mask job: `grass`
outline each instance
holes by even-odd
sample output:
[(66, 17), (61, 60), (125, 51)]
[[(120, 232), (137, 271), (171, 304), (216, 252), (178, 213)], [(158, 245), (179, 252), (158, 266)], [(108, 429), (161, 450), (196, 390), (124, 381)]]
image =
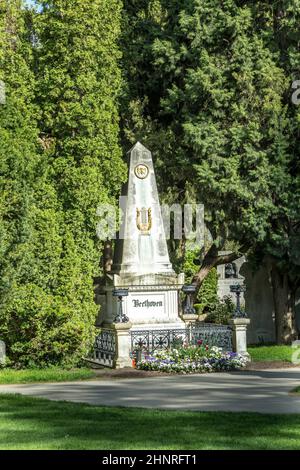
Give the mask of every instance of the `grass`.
[(253, 450), (271, 450), (275, 449), (300, 450), (300, 415), (277, 415), (246, 413), (165, 411), (161, 410), (135, 409), (101, 407), (65, 402), (55, 402), (43, 399), (25, 397), (18, 395), (0, 395), (0, 450), (25, 450), (70, 450), (74, 449), (83, 450), (89, 449), (100, 450), (129, 450), (133, 449), (156, 450), (170, 449), (183, 450), (194, 449), (205, 450)]
[(279, 346), (275, 345), (273, 346), (258, 346), (248, 347), (248, 351), (251, 357), (252, 361), (256, 362), (269, 361), (273, 361), (292, 362), (292, 356), (296, 349), (290, 346), (282, 345)]
[(0, 384), (15, 384), (22, 383), (45, 382), (61, 382), (65, 381), (86, 380), (95, 377), (95, 373), (91, 369), (85, 368), (72, 369), (68, 370), (56, 367), (45, 369), (32, 369), (22, 370), (4, 369), (0, 370)]
[(298, 387), (292, 391), (294, 392), (292, 393), (296, 393), (300, 394), (300, 386)]

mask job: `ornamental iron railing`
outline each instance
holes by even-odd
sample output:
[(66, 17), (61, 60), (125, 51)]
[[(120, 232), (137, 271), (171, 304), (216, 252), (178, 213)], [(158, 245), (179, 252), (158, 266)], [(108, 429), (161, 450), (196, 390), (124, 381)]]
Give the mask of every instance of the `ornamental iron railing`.
[(139, 350), (150, 354), (158, 350), (165, 350), (174, 347), (180, 346), (185, 344), (190, 345), (199, 344), (200, 341), (206, 345), (219, 347), (227, 351), (232, 351), (232, 328), (226, 325), (206, 324), (195, 324), (191, 326), (183, 329), (139, 330), (131, 331), (131, 348), (132, 352)]
[(94, 354), (94, 360), (101, 365), (109, 367), (113, 367), (115, 357), (116, 353), (116, 348), (115, 333), (113, 330), (109, 330), (105, 329), (100, 332), (97, 336), (95, 341)]
[(189, 333), (188, 329), (160, 330), (156, 330), (141, 330), (131, 331), (131, 347), (132, 351), (141, 350), (151, 353), (157, 350), (161, 350), (168, 349), (173, 346), (180, 344), (189, 343)]
[[(204, 323), (204, 324), (197, 323), (181, 329), (162, 329), (140, 330), (130, 330), (131, 352), (132, 358), (142, 357), (148, 354), (152, 354), (156, 351), (174, 348), (184, 345), (195, 345), (201, 342), (205, 345), (221, 347), (224, 351), (232, 351), (232, 330), (230, 326)], [(98, 334), (95, 341), (94, 354), (94, 361), (100, 365), (113, 368), (116, 357), (116, 340), (115, 331), (108, 329), (103, 329)]]
[(233, 347), (232, 342), (232, 329), (229, 325), (205, 324), (199, 324), (195, 323), (191, 328), (191, 343), (196, 344), (200, 341), (210, 346), (216, 346), (221, 348), (225, 351), (232, 351)]

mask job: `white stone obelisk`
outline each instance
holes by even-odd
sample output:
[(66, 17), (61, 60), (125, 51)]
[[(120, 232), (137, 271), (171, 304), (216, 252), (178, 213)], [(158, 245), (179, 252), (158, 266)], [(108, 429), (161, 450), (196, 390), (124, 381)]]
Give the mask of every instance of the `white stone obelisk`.
[(127, 274), (137, 275), (165, 273), (174, 274), (169, 258), (156, 182), (151, 152), (138, 142), (129, 152), (130, 157), (128, 182), (125, 191), (124, 204), (125, 202), (123, 225), (120, 231), (120, 235), (123, 240), (119, 240), (116, 247), (114, 263), (112, 267), (112, 272), (122, 275)]
[(179, 293), (184, 282), (184, 275), (177, 275), (174, 271), (170, 262), (164, 228), (156, 181), (151, 152), (138, 141), (129, 152), (129, 172), (128, 181), (123, 190), (123, 221), (120, 231), (119, 239), (115, 243), (115, 253), (111, 272), (106, 274), (106, 283), (101, 302), (102, 306), (101, 323), (112, 323), (117, 313), (117, 301), (112, 295), (113, 289), (121, 287), (129, 290), (129, 296), (124, 298), (123, 307), (124, 311), (135, 329), (148, 328), (155, 326), (159, 328), (173, 328), (182, 327), (183, 323), (179, 316)]

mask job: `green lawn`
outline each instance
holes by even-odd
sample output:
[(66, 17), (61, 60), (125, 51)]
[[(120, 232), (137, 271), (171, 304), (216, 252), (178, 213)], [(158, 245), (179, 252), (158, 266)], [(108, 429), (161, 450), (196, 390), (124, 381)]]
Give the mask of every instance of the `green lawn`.
[(95, 373), (91, 369), (85, 368), (74, 369), (68, 370), (54, 367), (47, 369), (30, 369), (26, 370), (0, 369), (0, 384), (15, 384), (20, 383), (43, 382), (58, 382), (65, 381), (84, 380), (89, 379), (95, 377)]
[(273, 345), (275, 346), (258, 346), (248, 347), (248, 351), (251, 357), (252, 361), (256, 362), (267, 361), (275, 361), (292, 362), (292, 355), (296, 350), (290, 346), (284, 346), (286, 345), (279, 346)]
[(249, 413), (186, 412), (100, 407), (64, 402), (54, 402), (43, 399), (24, 397), (17, 395), (0, 395), (0, 449), (59, 449), (100, 449), (104, 450), (123, 449), (143, 449), (147, 450), (162, 449), (186, 450), (191, 449), (277, 449), (300, 449), (300, 415), (268, 415)]

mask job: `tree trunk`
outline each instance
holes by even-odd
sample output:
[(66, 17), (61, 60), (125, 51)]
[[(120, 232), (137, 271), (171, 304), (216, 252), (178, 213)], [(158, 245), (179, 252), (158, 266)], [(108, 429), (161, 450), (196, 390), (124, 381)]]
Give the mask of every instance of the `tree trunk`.
[(212, 244), (212, 245), (206, 254), (203, 261), (200, 269), (193, 278), (192, 283), (196, 286), (196, 290), (192, 300), (195, 301), (197, 298), (199, 291), (204, 280), (213, 268), (224, 264), (231, 263), (235, 260), (241, 257), (248, 249), (248, 247), (244, 246), (239, 250), (225, 255), (219, 255), (216, 245)]
[(280, 273), (280, 272), (274, 263), (271, 270), (271, 277), (273, 292), (273, 296), (275, 316), (276, 340), (277, 344), (288, 344), (297, 338), (298, 334), (297, 331), (295, 313), (295, 290), (290, 286), (288, 275)]

